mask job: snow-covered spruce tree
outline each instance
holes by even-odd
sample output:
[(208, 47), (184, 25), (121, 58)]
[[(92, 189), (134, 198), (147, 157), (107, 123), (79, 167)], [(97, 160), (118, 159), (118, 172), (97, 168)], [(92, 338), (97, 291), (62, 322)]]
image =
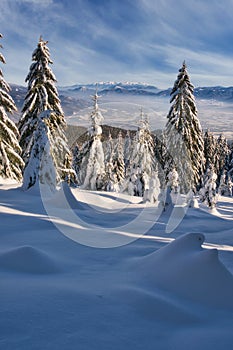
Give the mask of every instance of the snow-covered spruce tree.
[(157, 171), (153, 171), (155, 172), (152, 172), (151, 177), (149, 180), (148, 184), (148, 188), (145, 189), (143, 197), (143, 202), (149, 202), (158, 206), (159, 202), (160, 188), (160, 182)]
[(233, 187), (233, 183), (230, 176), (229, 175), (227, 171), (228, 170), (224, 170), (223, 174), (221, 175), (220, 182), (218, 189), (218, 192), (220, 195), (232, 197), (233, 195), (232, 191)]
[(120, 131), (117, 138), (113, 155), (113, 167), (112, 172), (114, 176), (115, 182), (115, 183), (114, 187), (117, 192), (121, 190), (125, 177), (125, 172), (124, 153), (124, 142), (123, 140), (121, 131)]
[(110, 130), (109, 133), (107, 142), (105, 142), (103, 146), (104, 146), (105, 161), (106, 163), (114, 161), (113, 160), (114, 148), (114, 144)]
[(79, 168), (81, 160), (80, 159), (80, 148), (78, 144), (76, 143), (72, 150), (72, 166), (75, 172), (76, 176), (78, 175), (80, 168)]
[(166, 174), (168, 174), (167, 167), (169, 167), (169, 165), (167, 157), (167, 150), (166, 145), (165, 132), (163, 131), (156, 134), (154, 144), (155, 142), (155, 148), (154, 153), (155, 151), (155, 156), (158, 167), (158, 175), (160, 182), (161, 189), (165, 189), (166, 187)]
[(209, 208), (212, 209), (216, 207), (217, 200), (216, 185), (217, 175), (214, 171), (214, 169), (210, 167), (207, 171), (205, 175), (204, 181), (202, 186), (199, 192), (199, 197), (202, 202), (206, 203)]
[(104, 190), (108, 191), (109, 192), (115, 191), (115, 188), (116, 178), (113, 173), (113, 164), (114, 146), (112, 136), (110, 130), (107, 142), (104, 143), (105, 166), (105, 171), (104, 186)]
[(132, 141), (129, 130), (128, 130), (125, 138), (124, 147), (124, 157), (125, 169), (126, 171), (129, 166), (130, 162), (130, 158), (132, 150), (131, 147), (132, 149)]
[(55, 83), (56, 83), (56, 78), (49, 65), (53, 63), (50, 57), (50, 52), (46, 42), (40, 37), (38, 44), (32, 55), (32, 63), (28, 74), (25, 81), (28, 82), (28, 89), (22, 110), (22, 115), (18, 125), (20, 134), (20, 144), (22, 148), (22, 155), (26, 165), (29, 160), (30, 154), (33, 147), (33, 140), (35, 140), (33, 134), (37, 129), (38, 123), (40, 123), (40, 114), (46, 111), (50, 111), (50, 117), (47, 121), (47, 125), (50, 130), (51, 137), (56, 141), (56, 146), (54, 149), (54, 157), (56, 157), (56, 165), (60, 178), (69, 182), (74, 180), (75, 174), (71, 166), (71, 157), (64, 131), (66, 124), (63, 112)]
[(169, 172), (168, 177), (168, 186), (170, 187), (171, 191), (175, 192), (173, 193), (178, 193), (179, 191), (179, 177), (178, 173), (174, 167), (172, 170), (172, 171)]
[(131, 157), (130, 168), (127, 173), (128, 175), (124, 187), (131, 196), (133, 192), (135, 196), (143, 196), (145, 190), (149, 188), (149, 179), (151, 178), (152, 174), (156, 167), (154, 152), (154, 141), (152, 136), (150, 132), (149, 122), (147, 117), (141, 112), (140, 121), (138, 130), (133, 141)]
[(217, 177), (218, 175), (217, 182), (217, 189), (219, 186), (221, 177), (225, 170), (227, 166), (227, 159), (230, 152), (227, 141), (223, 134), (222, 134), (218, 137), (217, 141), (216, 154), (216, 162), (215, 166)]
[(167, 148), (169, 156), (172, 161), (172, 167), (176, 167), (179, 177), (181, 193), (188, 193), (190, 189), (195, 190), (200, 183), (200, 181), (204, 168), (204, 146), (202, 130), (197, 115), (197, 110), (193, 93), (194, 88), (190, 81), (185, 62), (184, 62), (179, 72), (177, 79), (171, 92), (171, 107), (167, 117), (168, 119), (166, 126), (166, 134)]
[(168, 178), (166, 191), (167, 191), (166, 195), (167, 195), (166, 201), (166, 205), (167, 205), (174, 204), (172, 205), (178, 204), (180, 199), (181, 199), (180, 192), (179, 175), (175, 167), (168, 173), (167, 179)]
[[(13, 112), (17, 110), (16, 106), (13, 100), (9, 94), (10, 88), (8, 84), (5, 80), (3, 76), (2, 70), (0, 68), (0, 177), (14, 179), (18, 181), (22, 180), (22, 173), (21, 169), (24, 167), (24, 163), (20, 155), (21, 153), (21, 149), (19, 145), (18, 140), (19, 135), (18, 130), (14, 122), (8, 117), (8, 113), (12, 114)], [(5, 60), (4, 56), (0, 52), (0, 62), (5, 64)], [(0, 34), (0, 38), (2, 38), (2, 34)], [(1, 44), (0, 48), (2, 48)]]
[(23, 189), (26, 190), (33, 186), (41, 184), (46, 185), (50, 188), (51, 191), (54, 191), (56, 187), (58, 175), (53, 151), (54, 151), (54, 140), (52, 136), (48, 125), (50, 117), (50, 112), (48, 111), (46, 112), (42, 112), (38, 118), (37, 127), (33, 133), (32, 140), (32, 146), (29, 159), (25, 168), (23, 176)]
[(216, 139), (213, 134), (210, 130), (207, 130), (204, 135), (204, 147), (205, 165), (205, 170), (209, 169), (211, 167), (216, 167), (216, 163), (217, 151), (216, 153), (217, 147), (217, 143)]
[(87, 150), (86, 155), (83, 159), (81, 165), (81, 172), (80, 177), (82, 182), (84, 178), (82, 187), (86, 189), (94, 190), (98, 190), (103, 188), (104, 184), (105, 172), (105, 163), (104, 156), (103, 147), (101, 139), (102, 131), (101, 125), (103, 121), (103, 116), (99, 109), (98, 104), (98, 96), (97, 92), (93, 97), (94, 107), (90, 117), (91, 121), (90, 136), (91, 140), (89, 143), (90, 148)]

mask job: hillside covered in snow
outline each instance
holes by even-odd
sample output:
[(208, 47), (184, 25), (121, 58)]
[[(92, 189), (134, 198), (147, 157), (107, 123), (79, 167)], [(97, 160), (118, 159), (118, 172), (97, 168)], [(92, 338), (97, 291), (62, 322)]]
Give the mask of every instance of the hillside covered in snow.
[[(126, 349), (130, 350), (143, 349), (216, 350), (231, 349), (233, 340), (232, 328), (233, 316), (233, 247), (232, 243), (233, 199), (221, 197), (216, 210), (212, 213), (202, 207), (198, 209), (189, 208), (184, 218), (180, 207), (174, 213), (170, 210), (161, 211), (153, 205), (140, 204), (140, 198), (117, 193), (93, 192), (63, 187), (53, 195), (35, 188), (23, 193), (20, 186), (3, 182), (0, 187), (1, 209), (1, 230), (0, 273), (2, 282), (0, 291), (1, 307), (1, 348), (6, 350), (45, 349), (92, 349), (111, 350)], [(169, 220), (176, 220), (176, 228), (171, 233), (167, 233)]]

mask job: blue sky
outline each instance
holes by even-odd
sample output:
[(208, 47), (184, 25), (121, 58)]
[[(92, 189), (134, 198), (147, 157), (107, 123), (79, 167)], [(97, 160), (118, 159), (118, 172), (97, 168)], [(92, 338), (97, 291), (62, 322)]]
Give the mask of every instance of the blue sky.
[(178, 70), (185, 58), (191, 79), (195, 86), (221, 85), (226, 86), (233, 85), (233, 0), (227, 0), (112, 0), (0, 0), (0, 31), (5, 37), (0, 41), (4, 47), (2, 52), (6, 59), (7, 63), (3, 68), (3, 73), (6, 80), (11, 83), (23, 84), (31, 63), (31, 55), (37, 44), (40, 34), (47, 41), (54, 63), (52, 67), (58, 81), (58, 85), (71, 85), (77, 83), (86, 83), (100, 81), (139, 81), (153, 84), (161, 88), (172, 86), (177, 75)]

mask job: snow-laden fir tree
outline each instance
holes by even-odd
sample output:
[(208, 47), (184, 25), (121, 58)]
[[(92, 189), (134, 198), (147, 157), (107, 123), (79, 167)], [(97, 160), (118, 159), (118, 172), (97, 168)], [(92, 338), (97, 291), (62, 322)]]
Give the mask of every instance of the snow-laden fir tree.
[(229, 175), (227, 171), (228, 170), (224, 170), (223, 174), (221, 175), (220, 182), (218, 189), (218, 192), (220, 195), (232, 197), (233, 195), (232, 191), (233, 187), (233, 183), (230, 176)]
[(20, 134), (20, 144), (22, 148), (22, 155), (26, 165), (29, 160), (34, 140), (33, 134), (37, 129), (38, 123), (40, 123), (40, 114), (46, 111), (50, 111), (50, 117), (47, 121), (47, 125), (50, 130), (51, 135), (56, 141), (57, 146), (54, 150), (54, 155), (56, 155), (56, 165), (60, 178), (69, 181), (74, 178), (75, 174), (71, 167), (71, 157), (64, 131), (66, 124), (57, 89), (55, 85), (56, 81), (56, 78), (50, 66), (53, 63), (50, 57), (50, 52), (46, 42), (40, 37), (38, 44), (32, 55), (32, 63), (28, 74), (25, 81), (28, 83), (28, 89), (22, 110), (22, 115), (18, 125)]
[(114, 186), (115, 180), (113, 174), (113, 158), (114, 148), (112, 136), (110, 130), (107, 142), (105, 142), (103, 146), (104, 150), (105, 164), (105, 171), (104, 186), (104, 190), (110, 192), (114, 191)]
[[(18, 142), (19, 135), (18, 130), (14, 122), (9, 118), (8, 113), (11, 114), (17, 110), (16, 106), (13, 100), (9, 94), (10, 88), (9, 84), (5, 81), (1, 68), (0, 70), (0, 177), (14, 179), (18, 181), (22, 180), (22, 168), (24, 167), (24, 163), (20, 155), (21, 153), (21, 149)], [(0, 62), (5, 64), (5, 60), (4, 56), (0, 52)], [(2, 34), (0, 34), (0, 38), (2, 38)], [(2, 48), (1, 44), (0, 48)]]
[(72, 168), (74, 169), (76, 177), (77, 177), (77, 176), (79, 172), (80, 168), (79, 168), (81, 160), (80, 159), (80, 148), (78, 144), (76, 143), (73, 148), (72, 151)]
[(160, 182), (157, 171), (153, 171), (155, 172), (152, 172), (151, 177), (148, 182), (148, 188), (145, 189), (143, 197), (143, 202), (149, 202), (158, 206), (159, 202), (160, 188)]
[(223, 174), (227, 166), (227, 159), (230, 151), (228, 145), (227, 141), (223, 134), (222, 134), (218, 137), (217, 141), (216, 154), (216, 159), (215, 170), (218, 177), (217, 180), (217, 189), (219, 185), (221, 177)]
[(125, 135), (124, 150), (124, 158), (125, 168), (126, 170), (129, 166), (130, 162), (130, 158), (132, 150), (131, 147), (132, 149), (132, 141), (129, 130), (128, 129), (126, 136)]
[(112, 161), (113, 165), (112, 174), (113, 172), (115, 182), (114, 185), (115, 190), (118, 192), (121, 190), (125, 177), (125, 172), (124, 153), (124, 142), (121, 131), (120, 131), (116, 140), (115, 147), (113, 154), (113, 159)]
[(204, 168), (204, 146), (202, 130), (197, 115), (197, 110), (193, 93), (194, 88), (190, 81), (185, 62), (184, 62), (179, 72), (177, 79), (171, 92), (171, 107), (167, 117), (168, 119), (166, 126), (166, 137), (168, 154), (170, 158), (170, 168), (168, 172), (175, 166), (179, 175), (179, 178), (181, 193), (188, 193), (190, 189), (195, 190), (199, 184)]
[(105, 158), (105, 162), (108, 163), (113, 161), (114, 148), (114, 144), (110, 130), (109, 133), (108, 137), (107, 142), (105, 142), (103, 146), (104, 150)]
[(167, 182), (166, 197), (167, 195), (166, 201), (166, 205), (174, 204), (178, 204), (181, 199), (180, 192), (179, 174), (178, 173), (175, 167), (168, 173), (167, 180), (168, 180)]
[(58, 175), (56, 168), (56, 161), (54, 155), (54, 140), (52, 136), (48, 125), (50, 117), (50, 112), (49, 111), (45, 112), (42, 112), (38, 118), (37, 127), (33, 134), (32, 147), (29, 159), (25, 168), (23, 176), (23, 189), (26, 190), (33, 186), (41, 184), (46, 185), (52, 191), (54, 191), (56, 187)]
[(170, 188), (174, 193), (178, 193), (180, 189), (179, 188), (179, 175), (175, 168), (174, 168), (169, 172), (168, 177), (168, 185)]
[(207, 130), (204, 135), (204, 147), (205, 165), (205, 170), (209, 169), (210, 167), (215, 168), (216, 168), (217, 148), (217, 141), (213, 134), (210, 130)]
[(105, 174), (105, 164), (103, 148), (102, 141), (101, 142), (102, 130), (101, 125), (103, 121), (103, 117), (98, 105), (98, 96), (97, 91), (93, 97), (94, 107), (90, 117), (91, 121), (91, 127), (89, 132), (91, 141), (89, 143), (90, 148), (86, 150), (86, 154), (83, 159), (80, 168), (80, 172), (79, 177), (83, 183), (82, 187), (86, 189), (94, 190), (98, 190), (103, 188), (104, 184)]
[(167, 168), (169, 165), (167, 157), (167, 153), (166, 142), (165, 133), (166, 132), (162, 131), (161, 132), (157, 132), (155, 136), (155, 142), (154, 140), (155, 146), (155, 155), (156, 161), (158, 168), (158, 176), (160, 181), (160, 185), (162, 189), (166, 189), (166, 174), (168, 173)]
[(147, 116), (144, 116), (143, 112), (141, 111), (139, 127), (133, 141), (132, 148), (130, 167), (127, 173), (127, 178), (124, 186), (127, 191), (128, 188), (128, 192), (131, 196), (133, 192), (137, 196), (143, 196), (145, 190), (149, 188), (149, 179), (151, 178), (152, 174), (156, 167), (154, 152), (154, 141), (150, 131), (149, 122)]
[(216, 185), (217, 175), (214, 170), (214, 169), (210, 167), (207, 171), (205, 175), (204, 181), (202, 186), (199, 192), (199, 197), (201, 201), (202, 202), (206, 203), (209, 208), (212, 209), (216, 207), (217, 199)]

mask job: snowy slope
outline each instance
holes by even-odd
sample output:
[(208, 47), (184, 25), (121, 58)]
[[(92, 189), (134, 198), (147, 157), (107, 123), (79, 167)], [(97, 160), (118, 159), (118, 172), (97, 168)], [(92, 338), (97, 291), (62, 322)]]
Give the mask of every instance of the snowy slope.
[[(16, 184), (1, 184), (0, 190), (1, 239), (0, 256), (0, 273), (1, 279), (0, 298), (1, 302), (0, 337), (0, 348), (6, 350), (52, 350), (90, 350), (94, 349), (109, 350), (118, 350), (157, 349), (161, 350), (180, 349), (219, 350), (232, 348), (233, 296), (233, 199), (220, 198), (218, 212), (213, 215), (202, 209), (190, 208), (175, 230), (171, 234), (166, 233), (166, 226), (172, 211), (160, 212), (152, 206), (145, 207), (139, 203), (139, 199), (117, 194), (82, 191), (76, 188), (71, 191), (66, 187), (51, 198), (42, 190), (42, 200), (38, 188), (24, 193)], [(94, 248), (89, 245), (97, 245), (99, 236), (99, 245), (103, 245), (108, 236), (113, 237), (107, 243), (105, 248)], [(64, 234), (72, 234), (71, 240)], [(145, 235), (136, 238), (144, 231)], [(85, 235), (91, 239), (85, 241)], [(77, 243), (82, 237), (82, 244)]]

